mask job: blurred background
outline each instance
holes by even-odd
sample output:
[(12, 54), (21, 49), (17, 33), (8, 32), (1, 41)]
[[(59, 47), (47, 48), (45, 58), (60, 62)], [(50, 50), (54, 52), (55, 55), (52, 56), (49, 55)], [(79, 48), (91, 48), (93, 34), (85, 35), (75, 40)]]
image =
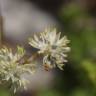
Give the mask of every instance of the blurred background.
[[(37, 72), (32, 76), (28, 76), (27, 78), (31, 80), (31, 84), (28, 85), (28, 90), (17, 93), (17, 96), (96, 96), (96, 0), (0, 0), (0, 14), (3, 19), (3, 39), (6, 44), (7, 41), (7, 45), (11, 46), (12, 48), (16, 47), (16, 44), (24, 46), (26, 50), (30, 52), (30, 48), (27, 43), (28, 41), (28, 37), (33, 36), (33, 33), (37, 32), (41, 32), (47, 27), (53, 27), (55, 26), (58, 30), (62, 32), (62, 35), (67, 35), (70, 41), (71, 41), (69, 45), (71, 47), (71, 51), (69, 54), (68, 59), (68, 63), (66, 63), (64, 67), (64, 71), (61, 71), (57, 69), (55, 69), (51, 71), (46, 72), (43, 68), (38, 68)], [(1, 87), (0, 90), (0, 96), (10, 96), (10, 93), (6, 90)]]

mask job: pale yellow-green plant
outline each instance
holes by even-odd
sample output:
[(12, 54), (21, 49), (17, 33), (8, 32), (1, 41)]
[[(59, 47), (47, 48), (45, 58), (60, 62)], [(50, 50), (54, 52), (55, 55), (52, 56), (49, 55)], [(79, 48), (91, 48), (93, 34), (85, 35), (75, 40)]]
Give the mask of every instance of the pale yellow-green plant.
[(32, 65), (31, 62), (29, 64), (25, 63), (24, 64), (20, 64), (20, 62), (19, 62), (22, 57), (24, 56), (25, 52), (25, 51), (21, 46), (20, 48), (18, 45), (17, 50), (14, 54), (12, 51), (12, 50), (5, 47), (1, 48), (0, 51), (0, 82), (3, 83), (8, 82), (12, 83), (10, 85), (10, 89), (14, 90), (14, 94), (19, 87), (24, 87), (25, 89), (26, 85), (25, 85), (27, 80), (23, 78), (21, 78), (21, 75), (25, 73), (27, 73), (32, 74), (34, 70), (35, 67), (33, 63)]
[[(28, 80), (21, 76), (26, 73), (31, 74), (33, 74), (36, 69), (36, 64), (34, 64), (33, 59), (34, 61), (37, 57), (35, 57), (35, 59), (33, 55), (28, 58), (25, 59), (24, 56), (26, 56), (26, 52), (25, 49), (19, 46), (17, 47), (17, 51), (13, 52), (11, 48), (3, 47), (0, 50), (0, 84), (4, 84), (9, 83), (10, 90), (13, 90), (14, 92), (14, 93), (21, 87), (26, 88), (26, 83), (27, 85)], [(46, 32), (42, 32), (38, 35), (40, 36), (34, 35), (34, 38), (30, 38), (29, 40), (29, 44), (33, 47), (37, 49), (38, 49), (37, 53), (35, 54), (40, 55), (43, 57), (42, 63), (43, 61), (43, 65), (46, 71), (47, 70), (57, 67), (56, 66), (62, 70), (63, 70), (63, 66), (66, 61), (67, 63), (66, 56), (67, 58), (67, 53), (71, 50), (69, 49), (71, 48), (66, 45), (70, 42), (65, 35), (62, 39), (61, 36), (60, 38), (61, 32), (57, 33), (55, 28), (53, 29), (48, 29), (44, 31)], [(31, 58), (32, 57), (34, 58)]]

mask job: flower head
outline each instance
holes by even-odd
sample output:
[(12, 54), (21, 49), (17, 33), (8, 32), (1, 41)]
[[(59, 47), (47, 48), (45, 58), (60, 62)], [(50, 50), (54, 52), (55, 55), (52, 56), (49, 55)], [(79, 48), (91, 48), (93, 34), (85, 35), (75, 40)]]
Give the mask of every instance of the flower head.
[(1, 48), (0, 51), (0, 82), (2, 83), (9, 82), (10, 84), (10, 88), (12, 91), (13, 89), (15, 93), (20, 86), (21, 88), (21, 86), (25, 88), (26, 86), (25, 87), (26, 82), (24, 81), (27, 81), (23, 78), (21, 78), (21, 75), (27, 72), (28, 73), (32, 73), (32, 71), (34, 67), (32, 64), (20, 64), (18, 61), (23, 57), (25, 52), (23, 48), (21, 47), (17, 47), (17, 52), (15, 53), (12, 52), (12, 50), (5, 47), (3, 48)]
[(51, 29), (47, 29), (46, 31), (45, 29), (45, 32), (40, 33), (40, 37), (39, 37), (35, 35), (34, 34), (34, 39), (32, 38), (29, 39), (29, 44), (33, 47), (38, 49), (39, 50), (38, 52), (39, 54), (43, 54), (44, 55), (43, 62), (44, 66), (49, 68), (53, 68), (57, 66), (58, 67), (61, 69), (63, 68), (61, 67), (65, 64), (63, 63), (68, 61), (65, 59), (67, 56), (67, 54), (66, 53), (70, 51), (70, 47), (67, 46), (67, 45), (70, 41), (68, 40), (66, 36), (65, 36), (61, 38), (60, 39), (61, 33), (62, 32), (57, 33), (56, 30), (57, 29), (49, 30)]

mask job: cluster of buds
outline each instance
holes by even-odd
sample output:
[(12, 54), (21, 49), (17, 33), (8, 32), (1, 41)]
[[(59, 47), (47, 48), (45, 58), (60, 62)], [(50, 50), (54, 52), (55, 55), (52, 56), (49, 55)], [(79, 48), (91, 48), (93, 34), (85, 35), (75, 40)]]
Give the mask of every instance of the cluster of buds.
[[(18, 46), (16, 52), (13, 52), (12, 49), (8, 49), (7, 47), (4, 47), (0, 49), (0, 83), (9, 83), (10, 81), (10, 90), (11, 88), (14, 92), (15, 93), (18, 89), (19, 88), (23, 86), (25, 88), (26, 88), (26, 84), (27, 80), (23, 78), (22, 77), (22, 76), (24, 73), (33, 74), (33, 73), (36, 69), (36, 64), (33, 64), (33, 59), (31, 60), (29, 60), (30, 58), (27, 60), (24, 59), (24, 57), (26, 53), (24, 49), (24, 48)], [(33, 47), (37, 49), (38, 49), (37, 54), (39, 55), (41, 54), (43, 58), (42, 63), (43, 61), (43, 65), (46, 71), (47, 70), (57, 67), (63, 70), (63, 66), (66, 61), (67, 63), (66, 56), (67, 58), (67, 54), (70, 50), (70, 46), (69, 48), (67, 45), (70, 41), (68, 40), (66, 36), (60, 38), (61, 34), (60, 32), (58, 33), (57, 34), (56, 29), (48, 29), (44, 31), (46, 32), (39, 33), (41, 34), (39, 36), (35, 35), (34, 34), (34, 38), (30, 38), (29, 40), (29, 44)], [(23, 58), (23, 62), (20, 62), (22, 58)], [(31, 58), (33, 56), (32, 54)]]

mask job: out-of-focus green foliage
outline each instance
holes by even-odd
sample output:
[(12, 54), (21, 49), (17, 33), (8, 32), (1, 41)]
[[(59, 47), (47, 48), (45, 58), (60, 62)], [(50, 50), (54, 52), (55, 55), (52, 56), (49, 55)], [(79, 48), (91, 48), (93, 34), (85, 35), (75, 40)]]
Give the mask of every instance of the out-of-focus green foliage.
[[(67, 36), (68, 34), (70, 41), (71, 39), (71, 46), (70, 44), (72, 51), (71, 49), (70, 57), (70, 61), (68, 65), (65, 66), (69, 69), (64, 68), (66, 69), (66, 70), (63, 76), (67, 76), (63, 78), (68, 80), (64, 81), (62, 81), (62, 83), (64, 82), (65, 89), (61, 88), (64, 90), (66, 90), (66, 86), (68, 88), (67, 93), (68, 96), (95, 96), (96, 94), (95, 92), (96, 88), (96, 27), (95, 29), (93, 18), (90, 16), (80, 8), (80, 6), (74, 4), (70, 4), (63, 10), (61, 15), (60, 15), (62, 22), (63, 20), (64, 26), (64, 31), (65, 29)], [(62, 84), (61, 85), (62, 87)]]
[(6, 91), (4, 87), (4, 89), (0, 87), (0, 96), (10, 96), (9, 92), (7, 90)]

